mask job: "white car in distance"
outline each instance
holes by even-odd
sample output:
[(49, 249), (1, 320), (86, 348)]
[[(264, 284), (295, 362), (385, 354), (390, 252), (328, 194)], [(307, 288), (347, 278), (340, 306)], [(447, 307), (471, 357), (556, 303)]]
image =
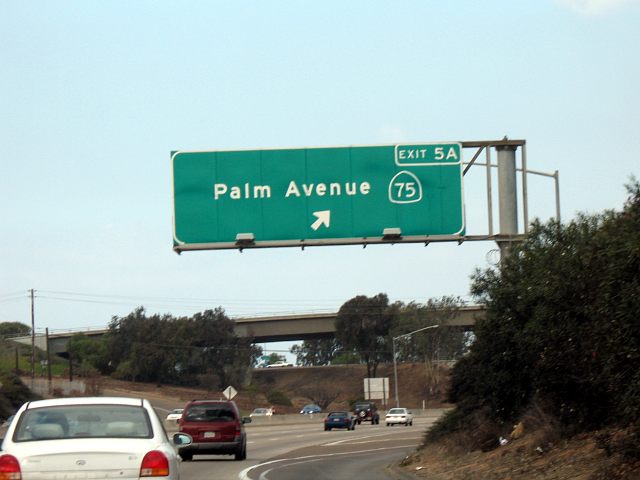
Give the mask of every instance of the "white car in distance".
[(161, 421), (148, 401), (143, 399), (120, 397), (80, 397), (43, 400), (28, 402), (20, 407), (4, 438), (0, 458), (0, 477), (25, 480), (55, 478), (116, 478), (120, 480), (136, 480), (149, 477), (160, 480), (179, 480), (177, 446), (189, 445), (193, 440), (188, 434), (177, 433), (168, 439)]
[(385, 419), (386, 425), (389, 426), (397, 424), (403, 424), (406, 426), (413, 425), (413, 416), (411, 411), (406, 408), (391, 408), (387, 413)]
[(293, 364), (288, 362), (282, 361), (278, 361), (280, 362), (275, 362), (271, 364), (268, 364), (266, 368), (272, 368), (289, 367), (293, 367)]
[(167, 416), (165, 420), (169, 422), (177, 423), (180, 418), (182, 417), (183, 409), (184, 408), (178, 408), (170, 411)]
[(274, 409), (270, 407), (271, 408), (256, 408), (250, 413), (250, 417), (252, 418), (257, 417), (270, 417), (274, 414)]

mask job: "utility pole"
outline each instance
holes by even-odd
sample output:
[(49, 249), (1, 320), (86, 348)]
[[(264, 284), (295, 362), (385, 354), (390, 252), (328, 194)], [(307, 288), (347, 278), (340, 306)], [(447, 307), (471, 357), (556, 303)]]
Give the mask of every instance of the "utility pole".
[(46, 331), (46, 344), (47, 366), (48, 381), (49, 387), (49, 393), (53, 392), (52, 391), (52, 381), (51, 360), (50, 356), (49, 335), (49, 330), (47, 326)]
[(34, 289), (30, 289), (31, 303), (31, 322), (32, 326), (31, 347), (31, 373), (32, 381), (35, 377), (35, 328), (34, 305)]

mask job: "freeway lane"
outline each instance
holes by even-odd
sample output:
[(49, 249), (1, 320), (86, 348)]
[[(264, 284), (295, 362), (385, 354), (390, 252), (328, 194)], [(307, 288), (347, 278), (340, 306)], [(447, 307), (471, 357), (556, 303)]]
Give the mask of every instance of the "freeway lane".
[(394, 477), (389, 474), (388, 466), (399, 461), (414, 450), (420, 441), (424, 430), (412, 428), (410, 432), (391, 432), (386, 435), (378, 435), (362, 438), (351, 438), (296, 450), (288, 453), (284, 458), (277, 458), (247, 469), (241, 473), (240, 478), (244, 480), (291, 480), (303, 478), (312, 478), (316, 480), (328, 480), (362, 478), (365, 473), (367, 480), (387, 480)]
[(243, 461), (235, 461), (232, 456), (195, 456), (193, 461), (180, 464), (182, 480), (209, 480), (213, 478), (225, 480), (286, 480), (296, 478), (329, 479), (333, 480), (361, 478), (364, 471), (368, 479), (379, 480), (394, 478), (385, 470), (389, 464), (400, 461), (420, 443), (425, 430), (437, 417), (434, 411), (431, 416), (422, 416), (415, 418), (413, 427), (362, 424), (356, 427), (356, 431), (336, 430), (325, 432), (320, 419), (300, 424), (283, 424), (249, 425), (247, 429), (248, 447), (248, 458)]

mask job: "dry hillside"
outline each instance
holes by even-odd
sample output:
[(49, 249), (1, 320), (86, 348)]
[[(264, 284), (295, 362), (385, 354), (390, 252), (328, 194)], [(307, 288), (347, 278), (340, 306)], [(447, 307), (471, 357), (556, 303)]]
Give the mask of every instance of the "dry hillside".
[[(296, 413), (306, 404), (316, 401), (328, 401), (328, 409), (348, 409), (351, 402), (364, 397), (364, 379), (366, 375), (366, 367), (359, 365), (348, 365), (344, 366), (268, 369), (257, 369), (252, 371), (244, 386), (232, 385), (239, 393), (234, 399), (243, 412), (249, 413), (255, 407), (271, 406), (268, 397), (276, 391), (291, 402), (290, 406), (275, 404), (278, 413)], [(399, 394), (401, 405), (413, 408), (425, 408), (441, 407), (445, 393), (448, 370), (445, 366), (432, 373), (424, 364), (398, 364)], [(146, 396), (151, 399), (161, 398), (177, 407), (194, 398), (219, 398), (223, 393), (217, 389), (188, 388), (165, 385), (143, 384), (106, 379), (101, 380), (102, 388), (106, 393), (118, 393), (123, 394), (127, 391), (138, 396)], [(379, 366), (377, 377), (388, 377), (391, 390), (389, 397), (393, 403), (393, 364)], [(377, 400), (382, 409), (384, 402)]]

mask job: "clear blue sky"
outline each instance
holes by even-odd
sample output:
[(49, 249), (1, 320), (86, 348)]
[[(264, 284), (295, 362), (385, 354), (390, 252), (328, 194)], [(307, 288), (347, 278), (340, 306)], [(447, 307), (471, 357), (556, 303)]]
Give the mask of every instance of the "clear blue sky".
[[(380, 144), (526, 138), (528, 167), (545, 172), (560, 171), (562, 220), (569, 220), (578, 213), (622, 208), (630, 175), (639, 173), (640, 6), (638, 1), (591, 0), (493, 1), (196, 1), (41, 1), (19, 2), (0, 0), (0, 142), (2, 149), (0, 184), (0, 231), (4, 240), (0, 255), (0, 321), (31, 323), (28, 289), (36, 289), (35, 328), (54, 330), (106, 325), (113, 315), (125, 315), (141, 304), (151, 313), (186, 315), (221, 305), (232, 316), (335, 309), (354, 295), (386, 292), (391, 300), (418, 301), (445, 295), (467, 296), (473, 269), (486, 267), (491, 243), (334, 247), (173, 253), (170, 151)], [(470, 175), (465, 184), (468, 233), (485, 233), (483, 177)], [(530, 214), (547, 220), (554, 213), (552, 181), (545, 179), (531, 180)]]

